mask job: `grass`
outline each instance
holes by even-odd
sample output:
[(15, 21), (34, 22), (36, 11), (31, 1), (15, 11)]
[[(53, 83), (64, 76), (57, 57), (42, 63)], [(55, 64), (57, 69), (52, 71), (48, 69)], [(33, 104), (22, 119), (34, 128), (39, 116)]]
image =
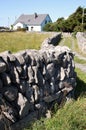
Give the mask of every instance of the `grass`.
[[(35, 122), (36, 123), (28, 124), (31, 125), (24, 129), (25, 130), (86, 130), (86, 73), (82, 72), (81, 70), (76, 68), (77, 76), (77, 85), (75, 91), (75, 98), (76, 100), (64, 105), (63, 107), (56, 111), (58, 112), (54, 113), (51, 119), (42, 119)], [(27, 49), (31, 49), (36, 48), (34, 49), (39, 49), (41, 44), (44, 39), (50, 36), (50, 34), (48, 34), (34, 33), (16, 32), (12, 33), (0, 33), (0, 52), (7, 50), (9, 50), (13, 52), (18, 52), (16, 51)], [(68, 38), (64, 40), (64, 45), (68, 46), (70, 48), (72, 47), (71, 40), (71, 38)], [(76, 57), (75, 56), (75, 61), (82, 64), (86, 63), (86, 62)], [(76, 39), (74, 39), (74, 49), (78, 51), (77, 42), (76, 44)], [(62, 40), (61, 41), (62, 43)]]
[(71, 37), (65, 37), (67, 38), (62, 38), (59, 44), (60, 45), (68, 46), (70, 49), (72, 45), (71, 42)]
[(61, 108), (59, 110), (57, 107), (57, 112), (52, 115), (54, 116), (50, 119), (43, 119), (39, 120), (34, 123), (28, 125), (28, 127), (23, 130), (86, 130), (86, 73), (82, 72), (81, 70), (76, 68), (75, 70), (77, 74), (77, 85), (75, 91), (75, 96), (76, 100), (74, 100), (66, 104)]
[(0, 33), (0, 52), (7, 51), (5, 50), (10, 50), (12, 52), (16, 52), (20, 50), (28, 49), (32, 49), (36, 48), (34, 49), (39, 49), (41, 45), (41, 44), (45, 38), (49, 37), (51, 35), (49, 34), (36, 33), (32, 33), (18, 32), (9, 32), (11, 33), (3, 32), (5, 33)]
[(38, 121), (35, 122), (32, 126), (32, 127), (24, 129), (25, 130), (86, 130), (86, 98), (83, 97), (83, 98), (78, 99), (77, 101), (73, 101), (67, 104), (65, 104), (65, 106), (57, 111), (57, 113), (50, 119), (42, 119)]
[(77, 78), (76, 80), (77, 84), (75, 91), (75, 94), (76, 98), (84, 96), (86, 96), (86, 73), (82, 72), (80, 69), (76, 68)]
[(80, 59), (76, 56), (74, 58), (75, 63), (76, 62), (82, 64), (86, 64), (86, 60)]

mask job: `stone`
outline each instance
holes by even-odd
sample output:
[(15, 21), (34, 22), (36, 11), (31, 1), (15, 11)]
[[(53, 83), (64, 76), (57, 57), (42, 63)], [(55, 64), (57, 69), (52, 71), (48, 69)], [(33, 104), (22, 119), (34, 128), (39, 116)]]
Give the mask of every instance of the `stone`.
[(21, 119), (25, 117), (25, 116), (29, 114), (30, 105), (27, 99), (26, 100), (26, 96), (25, 98), (21, 93), (18, 93), (18, 97), (17, 104), (19, 105), (20, 109), (19, 114)]
[(3, 83), (1, 79), (0, 80), (0, 91), (1, 91), (3, 87)]
[(10, 62), (15, 62), (16, 61), (16, 57), (12, 54), (11, 53), (7, 55)]
[[(3, 119), (8, 126), (6, 127), (10, 128), (10, 124), (12, 129), (13, 130), (22, 130), (22, 128), (26, 122), (27, 116), (30, 122), (30, 118), (34, 117), (31, 115), (37, 111), (35, 119), (36, 117), (39, 118), (42, 116), (47, 116), (47, 118), (51, 118), (51, 114), (49, 110), (54, 106), (54, 103), (58, 103), (58, 105), (62, 103), (66, 99), (67, 101), (72, 98), (74, 97), (74, 92), (76, 84), (76, 73), (74, 72), (75, 68), (74, 60), (74, 56), (70, 49), (68, 47), (64, 46), (63, 47), (59, 46), (54, 46), (59, 39), (61, 35), (57, 36), (58, 35), (54, 35), (54, 37), (49, 38), (43, 42), (42, 46), (40, 50), (30, 49), (32, 50), (29, 49), (12, 54), (12, 53), (8, 51), (2, 54), (0, 54), (0, 116), (3, 115), (4, 117)], [(2, 117), (0, 121), (1, 129), (3, 130), (4, 128), (4, 122), (2, 122)]]
[(4, 72), (1, 74), (1, 77), (3, 81), (4, 86), (9, 86), (11, 83), (10, 75)]
[(22, 71), (20, 75), (20, 78), (24, 80), (25, 79), (27, 79), (27, 65), (26, 64), (22, 67)]
[(15, 56), (16, 58), (20, 64), (20, 65), (24, 65), (25, 63), (25, 61), (22, 55), (19, 54), (21, 53), (16, 53)]
[(46, 68), (47, 68), (48, 74), (49, 72), (50, 77), (53, 77), (55, 73), (54, 64), (55, 63), (51, 63), (49, 64), (48, 64)]
[(60, 78), (61, 82), (62, 81), (64, 80), (66, 76), (65, 71), (63, 68), (64, 67), (61, 67)]
[(34, 76), (34, 72), (31, 66), (29, 66), (28, 69), (28, 73), (29, 83), (34, 83), (35, 81)]
[(37, 85), (33, 85), (32, 88), (33, 86), (34, 96), (34, 101), (38, 101), (39, 97), (39, 89)]
[(20, 80), (20, 82), (19, 87), (18, 87), (20, 92), (23, 94), (25, 94), (27, 89), (27, 82), (26, 84), (25, 80)]
[(5, 62), (3, 62), (0, 58), (0, 73), (2, 73), (6, 71), (6, 66)]
[(16, 68), (14, 68), (16, 67), (12, 65), (11, 68), (10, 72), (10, 76), (12, 83), (18, 83), (19, 85), (20, 81), (19, 74)]
[(2, 115), (0, 115), (0, 128), (1, 130), (5, 130), (5, 123), (3, 119)]
[(22, 68), (21, 65), (17, 59), (16, 58), (15, 64), (14, 62), (15, 67), (19, 74), (23, 73), (22, 72)]
[(11, 87), (7, 87), (3, 88), (4, 90), (4, 95), (6, 99), (10, 102), (11, 102), (17, 99), (18, 95), (18, 89), (16, 87), (12, 86)]
[(47, 119), (51, 118), (51, 111), (49, 110), (47, 110), (46, 114), (46, 118), (49, 118)]
[(48, 103), (53, 102), (55, 100), (59, 99), (59, 98), (62, 93), (60, 90), (59, 92), (55, 93), (55, 94), (44, 97), (43, 100)]

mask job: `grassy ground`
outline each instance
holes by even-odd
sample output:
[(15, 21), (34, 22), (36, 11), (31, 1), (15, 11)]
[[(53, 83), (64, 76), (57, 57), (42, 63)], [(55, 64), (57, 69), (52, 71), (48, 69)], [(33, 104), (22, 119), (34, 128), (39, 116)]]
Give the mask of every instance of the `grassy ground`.
[[(52, 118), (50, 119), (42, 119), (37, 121), (30, 126), (27, 126), (29, 127), (23, 130), (86, 130), (86, 73), (82, 72), (80, 69), (76, 68), (75, 70), (77, 74), (77, 80), (76, 78), (77, 83), (75, 91), (75, 100), (74, 100), (71, 102), (67, 104), (66, 104), (60, 109), (57, 108), (57, 112), (53, 114)], [(76, 51), (78, 52), (80, 51), (77, 45), (76, 39), (74, 37), (74, 46), (72, 46), (71, 41), (72, 41), (70, 37), (65, 39), (63, 40), (65, 41), (61, 40), (60, 42), (60, 46), (61, 44), (62, 46), (64, 41), (64, 46), (65, 45), (72, 49), (75, 49), (72, 51)], [(82, 64), (85, 64), (86, 62), (85, 60), (82, 60), (77, 57), (74, 58), (75, 62)]]
[(75, 55), (74, 60), (77, 64), (78, 63), (82, 64), (86, 64), (86, 60), (81, 59), (76, 56)]
[(7, 33), (8, 32), (4, 33), (0, 33), (0, 52), (2, 52), (6, 50), (10, 50), (12, 52), (16, 52), (20, 50), (29, 49), (34, 49), (32, 48), (39, 49), (40, 47), (40, 46), (44, 39), (50, 36), (50, 34), (46, 34), (36, 33), (32, 33), (18, 32), (13, 32)]
[[(41, 120), (34, 123), (30, 126), (28, 126), (28, 128), (23, 129), (26, 130), (86, 130), (86, 73), (82, 72), (78, 69), (76, 67), (77, 77), (77, 85), (75, 91), (75, 96), (76, 100), (69, 103), (70, 104), (65, 104), (65, 106), (57, 111), (58, 112), (54, 113), (51, 119), (41, 119)], [(41, 44), (44, 39), (50, 36), (50, 34), (41, 34), (33, 33), (16, 32), (12, 33), (0, 33), (0, 52), (7, 50), (9, 50), (13, 52), (16, 52), (20, 50), (29, 49), (36, 48), (34, 49), (39, 49)], [(71, 38), (68, 38), (64, 40), (64, 45), (66, 45), (70, 48), (73, 48), (72, 44), (71, 43)], [(83, 63), (83, 65), (85, 61), (81, 60), (76, 57), (75, 56), (75, 61), (79, 63)], [(74, 49), (77, 51), (79, 51), (79, 50), (76, 43), (76, 39), (74, 39)], [(63, 41), (61, 40), (61, 44), (62, 43)]]
[(57, 111), (57, 113), (50, 119), (41, 119), (41, 120), (34, 123), (32, 127), (24, 129), (25, 130), (86, 130), (86, 98), (82, 97), (84, 98), (79, 99), (76, 101), (75, 102), (73, 101), (68, 104), (65, 104), (65, 106)]
[(41, 118), (43, 119), (37, 121), (31, 125), (31, 124), (26, 128), (23, 130), (86, 130), (86, 73), (83, 72), (78, 69), (76, 69), (77, 75), (78, 75), (77, 78), (77, 84), (76, 88), (75, 93), (76, 100), (70, 101), (72, 102), (65, 104), (62, 108), (58, 109), (57, 107), (57, 112), (53, 114), (52, 118), (50, 119), (45, 119)]

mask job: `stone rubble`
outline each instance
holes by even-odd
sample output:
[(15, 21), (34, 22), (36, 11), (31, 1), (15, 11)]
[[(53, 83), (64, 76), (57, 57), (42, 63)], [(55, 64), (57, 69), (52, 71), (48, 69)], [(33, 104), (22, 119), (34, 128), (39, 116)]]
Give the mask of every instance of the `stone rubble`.
[(85, 54), (86, 54), (86, 33), (80, 32), (79, 31), (76, 35), (77, 41), (78, 41), (78, 45), (81, 51)]
[[(45, 40), (40, 50), (28, 50), (21, 51), (15, 54), (13, 54), (9, 51), (4, 52), (0, 54), (0, 124), (1, 130), (5, 130), (5, 126), (6, 124), (7, 130), (9, 125), (8, 124), (15, 126), (14, 124), (18, 123), (19, 121), (23, 119), (30, 114), (36, 111), (37, 112), (38, 110), (38, 115), (42, 115), (46, 116), (49, 111), (49, 104), (52, 104), (55, 100), (60, 105), (64, 97), (66, 99), (74, 98), (74, 95), (73, 95), (76, 84), (76, 77), (74, 61), (73, 60), (74, 56), (70, 49), (68, 47), (64, 46), (63, 47), (59, 46), (55, 46), (51, 44), (45, 43)], [(13, 129), (12, 126), (11, 129)]]

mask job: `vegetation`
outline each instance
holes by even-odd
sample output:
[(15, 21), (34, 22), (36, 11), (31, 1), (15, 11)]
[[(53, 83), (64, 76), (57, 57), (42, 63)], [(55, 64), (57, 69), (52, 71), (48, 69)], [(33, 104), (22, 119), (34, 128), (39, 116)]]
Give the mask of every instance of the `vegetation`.
[[(45, 25), (44, 30), (47, 31), (55, 31), (59, 32), (57, 31), (68, 32), (75, 32), (82, 31), (86, 31), (86, 15), (83, 16), (83, 8), (82, 7), (78, 7), (74, 13), (72, 14), (66, 19), (62, 17), (57, 19), (57, 21), (51, 24), (49, 24)], [(86, 14), (86, 8), (84, 8), (84, 14)]]
[[(82, 72), (80, 69), (76, 68), (75, 70), (77, 74), (77, 78), (76, 81), (77, 83), (75, 91), (75, 100), (71, 101), (71, 102), (66, 104), (62, 107), (59, 109), (58, 110), (58, 106), (53, 109), (55, 109), (51, 119), (46, 119), (42, 118), (41, 120), (37, 120), (37, 121), (33, 123), (28, 125), (28, 127), (23, 130), (65, 130), (63, 129), (68, 130), (86, 130), (86, 73)], [(73, 40), (71, 37), (67, 37), (65, 38), (60, 41), (60, 45), (65, 45), (77, 51), (78, 49), (77, 43), (75, 37)], [(86, 63), (86, 61), (82, 60), (77, 57), (74, 58), (74, 59), (77, 63), (84, 64)], [(72, 42), (74, 42), (74, 47), (72, 47)]]
[(40, 47), (40, 46), (44, 39), (50, 36), (50, 34), (33, 33), (19, 32), (12, 32), (6, 33), (8, 32), (2, 32), (4, 33), (0, 33), (0, 52), (2, 52), (8, 50), (13, 51), (11, 52), (16, 52), (20, 50), (29, 49), (34, 49), (32, 48), (39, 49)]
[(25, 130), (86, 130), (86, 98), (82, 97), (84, 98), (77, 99), (79, 100), (74, 102), (75, 101), (73, 101), (68, 104), (65, 104), (65, 106), (57, 111), (57, 113), (50, 119), (41, 119), (41, 120), (34, 123), (32, 127), (24, 129)]
[(76, 62), (82, 64), (86, 64), (86, 60), (81, 59), (76, 56), (74, 58), (75, 63)]
[(39, 120), (32, 124), (29, 124), (27, 128), (23, 129), (26, 130), (65, 130), (63, 129), (68, 130), (86, 130), (86, 73), (82, 72), (80, 69), (76, 69), (77, 75), (78, 75), (77, 80), (77, 84), (75, 92), (75, 97), (77, 100), (69, 102), (71, 103), (65, 104), (61, 109), (60, 107), (59, 111), (57, 107), (57, 112), (55, 113), (54, 114), (52, 118), (50, 119), (43, 119)]
[[(54, 113), (52, 114), (52, 118), (50, 119), (42, 119), (35, 122), (31, 124), (28, 124), (28, 127), (23, 130), (65, 130), (86, 130), (86, 73), (85, 73), (80, 70), (76, 68), (77, 76), (77, 85), (75, 91), (75, 100), (70, 102), (70, 103), (64, 105), (62, 108), (58, 109), (58, 107), (55, 107)], [(48, 34), (34, 33), (16, 32), (12, 32), (8, 33), (2, 32), (4, 33), (0, 33), (0, 52), (7, 50), (14, 52), (21, 50), (28, 49), (33, 49), (31, 48), (39, 49), (41, 44), (44, 39), (50, 36), (50, 34)], [(63, 44), (68, 46), (68, 47), (72, 48), (72, 44), (71, 43), (72, 41), (70, 37), (68, 39), (68, 37), (64, 39), (64, 42), (62, 38), (60, 45), (63, 41)], [(76, 57), (75, 56), (75, 61), (79, 63), (86, 63), (85, 61), (81, 60)], [(77, 44), (74, 44), (74, 50), (78, 50), (77, 48)], [(74, 39), (74, 43), (76, 43), (76, 39)]]

